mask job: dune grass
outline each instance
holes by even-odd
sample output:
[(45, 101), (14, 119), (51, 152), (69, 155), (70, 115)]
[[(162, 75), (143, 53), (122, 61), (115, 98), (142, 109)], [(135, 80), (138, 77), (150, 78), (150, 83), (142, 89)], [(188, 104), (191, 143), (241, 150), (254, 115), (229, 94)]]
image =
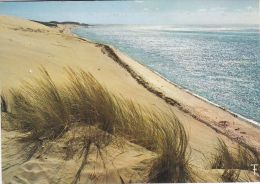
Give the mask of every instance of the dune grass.
[[(148, 177), (148, 181), (155, 182), (179, 182), (192, 181), (192, 174), (189, 162), (188, 141), (188, 137), (182, 125), (172, 112), (167, 113), (151, 111), (133, 102), (114, 95), (105, 88), (90, 74), (81, 70), (75, 71), (70, 68), (66, 68), (68, 79), (64, 84), (60, 85), (55, 84), (45, 68), (41, 68), (42, 76), (29, 82), (25, 82), (21, 88), (16, 89), (12, 89), (8, 95), (8, 106), (10, 109), (9, 115), (14, 127), (18, 130), (26, 133), (22, 140), (32, 145), (28, 154), (28, 160), (41, 148), (42, 143), (55, 140), (59, 138), (78, 123), (100, 129), (110, 135), (123, 138), (146, 148), (158, 154), (158, 157), (152, 166), (151, 171)], [(73, 183), (77, 183), (81, 170), (85, 165), (90, 144), (95, 144), (96, 147), (100, 148), (101, 143), (109, 144), (110, 139), (106, 136), (101, 136), (98, 133), (97, 136), (86, 136), (82, 149), (83, 161), (81, 167), (74, 179)], [(67, 142), (73, 142), (73, 138)], [(70, 149), (72, 152), (76, 150)]]
[[(155, 183), (164, 182), (162, 183), (190, 182), (194, 181), (191, 167), (189, 161), (190, 152), (188, 152), (188, 138), (183, 127), (177, 119), (173, 116), (167, 116), (161, 117), (158, 115), (151, 118), (150, 120), (155, 123), (158, 122), (164, 123), (163, 125), (159, 124), (156, 125), (156, 134), (157, 142), (159, 157), (153, 164), (151, 171), (152, 171), (149, 176), (151, 182)], [(159, 119), (164, 121), (158, 121)]]
[(259, 159), (259, 155), (255, 152), (248, 149), (238, 144), (237, 147), (228, 147), (223, 140), (219, 139), (218, 144), (216, 148), (216, 152), (213, 155), (211, 159), (211, 168), (214, 169), (224, 169), (224, 171), (221, 177), (221, 179), (225, 182), (234, 182), (239, 181), (239, 178), (241, 170), (245, 170), (252, 171), (251, 163), (252, 164), (260, 164)]
[[(8, 107), (7, 106), (7, 100), (5, 96), (3, 95), (1, 95), (1, 112), (7, 112)], [(2, 93), (3, 93), (3, 92), (2, 91)]]

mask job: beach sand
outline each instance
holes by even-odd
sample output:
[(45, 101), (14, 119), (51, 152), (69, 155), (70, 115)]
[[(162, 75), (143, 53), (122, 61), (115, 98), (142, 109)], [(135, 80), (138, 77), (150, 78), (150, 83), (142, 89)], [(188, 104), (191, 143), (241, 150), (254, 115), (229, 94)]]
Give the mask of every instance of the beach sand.
[[(22, 80), (27, 80), (35, 76), (39, 75), (39, 67), (44, 66), (50, 73), (54, 80), (62, 83), (65, 79), (64, 67), (69, 66), (76, 69), (79, 68), (90, 73), (102, 84), (110, 91), (151, 109), (159, 109), (165, 112), (173, 111), (183, 124), (189, 136), (192, 151), (191, 155), (192, 164), (204, 173), (208, 165), (207, 159), (214, 151), (219, 138), (221, 138), (229, 145), (233, 145), (238, 141), (249, 147), (256, 147), (260, 152), (260, 129), (245, 121), (236, 117), (228, 112), (198, 98), (170, 83), (161, 77), (124, 54), (113, 48), (89, 42), (72, 35), (69, 30), (72, 27), (61, 25), (57, 28), (53, 28), (47, 27), (41, 24), (17, 18), (4, 16), (0, 16), (0, 72), (1, 90), (6, 91), (12, 87), (17, 87)], [(32, 175), (38, 174), (34, 181), (42, 181), (45, 177), (50, 178), (50, 171), (55, 176), (55, 166), (62, 163), (57, 157), (52, 155), (51, 159), (43, 160), (32, 160), (28, 163), (13, 167), (3, 172), (4, 181), (14, 181), (15, 176), (23, 177), (28, 181)], [(134, 181), (142, 181), (134, 168), (144, 168), (145, 161), (153, 159), (155, 155), (147, 150), (143, 149), (136, 145), (130, 143), (127, 147), (129, 154), (126, 153), (122, 158), (118, 158), (118, 166), (122, 168), (126, 181), (130, 181), (130, 173), (137, 179)], [(11, 136), (15, 137), (17, 132), (2, 131), (3, 147), (3, 167), (7, 166), (11, 161), (15, 163), (15, 159), (10, 157), (10, 154), (18, 148), (5, 142)], [(70, 168), (75, 168), (78, 163), (69, 163), (66, 167)], [(216, 177), (213, 173), (211, 179), (210, 175), (208, 181), (215, 181)], [(143, 154), (144, 156), (139, 159), (135, 159), (134, 155)], [(114, 177), (111, 181), (118, 182), (118, 178)], [(116, 53), (118, 61), (112, 55)], [(47, 180), (42, 183), (47, 183), (52, 180)], [(144, 169), (140, 169), (140, 173)]]

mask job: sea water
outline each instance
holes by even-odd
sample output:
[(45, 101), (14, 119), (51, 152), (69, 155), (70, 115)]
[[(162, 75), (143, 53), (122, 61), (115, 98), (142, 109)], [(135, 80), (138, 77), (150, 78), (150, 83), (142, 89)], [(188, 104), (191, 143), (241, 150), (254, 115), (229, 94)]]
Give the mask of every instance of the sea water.
[(205, 98), (212, 102), (224, 107), (247, 118), (260, 122), (260, 32), (259, 27), (255, 26), (192, 26), (155, 26), (125, 25), (94, 25), (87, 28), (77, 28), (73, 32), (79, 36), (93, 41), (112, 45), (144, 65), (157, 72), (169, 80), (196, 94)]

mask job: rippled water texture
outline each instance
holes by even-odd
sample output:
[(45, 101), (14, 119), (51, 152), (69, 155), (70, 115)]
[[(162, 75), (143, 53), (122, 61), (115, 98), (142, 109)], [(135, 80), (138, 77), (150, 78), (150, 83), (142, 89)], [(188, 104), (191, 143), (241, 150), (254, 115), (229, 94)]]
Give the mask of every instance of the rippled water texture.
[(119, 49), (148, 67), (154, 70), (171, 81), (211, 101), (246, 117), (260, 122), (260, 33), (258, 27), (226, 27), (219, 28), (213, 27), (201, 27), (185, 26), (181, 27), (167, 26), (109, 26), (91, 26), (88, 28), (79, 28), (73, 31), (78, 35), (94, 41), (113, 45)]

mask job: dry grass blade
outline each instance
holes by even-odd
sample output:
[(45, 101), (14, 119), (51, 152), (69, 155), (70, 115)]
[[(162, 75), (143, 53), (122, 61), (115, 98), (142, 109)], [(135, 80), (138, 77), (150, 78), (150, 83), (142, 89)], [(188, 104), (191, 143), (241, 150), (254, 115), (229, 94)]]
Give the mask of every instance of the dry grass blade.
[(67, 103), (63, 88), (59, 88), (56, 86), (46, 70), (44, 68), (40, 68), (42, 73), (41, 78), (34, 79), (30, 82), (25, 82), (21, 89), (14, 89), (10, 90), (10, 109), (9, 117), (16, 128), (21, 131), (26, 133), (26, 136), (19, 140), (26, 143), (31, 143), (31, 145), (25, 144), (32, 149), (28, 150), (29, 160), (41, 147), (42, 141), (47, 140), (53, 140), (62, 135), (66, 130), (70, 121), (70, 117), (68, 111), (69, 106)]
[(2, 93), (1, 96), (1, 112), (7, 112), (8, 109), (7, 104), (7, 99)]
[(172, 114), (164, 117), (157, 115), (151, 117), (151, 122), (156, 121), (161, 123), (157, 124), (154, 122), (157, 133), (156, 137), (158, 140), (158, 148), (159, 157), (155, 163), (153, 164), (152, 171), (150, 174), (150, 181), (153, 182), (189, 182), (193, 181), (192, 172), (189, 161), (188, 142), (188, 138), (182, 125), (175, 116)]
[(221, 177), (223, 181), (228, 182), (234, 182), (239, 180), (240, 171), (243, 170), (247, 170), (251, 171), (251, 164), (254, 163), (259, 163), (259, 159), (258, 155), (253, 152), (252, 151), (245, 148), (238, 144), (236, 148), (232, 148), (227, 146), (223, 140), (219, 139), (216, 151), (213, 155), (211, 159), (211, 168), (214, 169), (224, 169), (224, 171)]
[(116, 119), (116, 113), (117, 107), (115, 103), (114, 96), (112, 95), (96, 81), (92, 75), (83, 71), (77, 72), (79, 73), (74, 72), (71, 68), (66, 68), (69, 78), (69, 82), (67, 85), (67, 91), (70, 96), (70, 100), (73, 104), (72, 105), (72, 114), (74, 118), (78, 121), (92, 124), (99, 123), (99, 127), (103, 130), (113, 134), (114, 126)]
[(239, 181), (240, 171), (239, 169), (225, 169), (221, 176), (222, 181), (225, 182), (235, 182)]
[(83, 148), (82, 155), (83, 153), (83, 159), (81, 165), (76, 174), (71, 184), (77, 184), (80, 179), (80, 176), (82, 171), (87, 163), (87, 160), (91, 144), (91, 140), (87, 140), (84, 145)]
[[(156, 152), (159, 156), (153, 166), (149, 177), (150, 181), (157, 182), (181, 182), (192, 181), (191, 170), (189, 165), (188, 138), (182, 125), (178, 120), (173, 113), (153, 112), (135, 104), (131, 101), (115, 96), (109, 92), (89, 73), (80, 70), (76, 72), (70, 68), (66, 69), (68, 76), (68, 81), (63, 85), (57, 86), (51, 78), (46, 69), (41, 68), (42, 74), (41, 78), (35, 79), (31, 82), (26, 82), (21, 89), (11, 89), (10, 94), (11, 100), (9, 104), (11, 111), (10, 116), (14, 124), (19, 130), (27, 133), (23, 141), (32, 143), (32, 148), (28, 155), (30, 159), (40, 148), (42, 143), (57, 139), (72, 128), (77, 124), (101, 130), (106, 133), (98, 134), (92, 136), (86, 131), (86, 140), (88, 140), (100, 150), (105, 146), (109, 144), (111, 140), (111, 135), (122, 137), (132, 142), (140, 145), (152, 151)], [(67, 159), (72, 158), (76, 150), (71, 147), (76, 144), (81, 144), (82, 140), (71, 138), (68, 142), (69, 148), (66, 157)], [(83, 146), (88, 144), (83, 144), (82, 146), (86, 152), (82, 164), (73, 182), (76, 183), (79, 179), (81, 171), (86, 163), (88, 146)]]

